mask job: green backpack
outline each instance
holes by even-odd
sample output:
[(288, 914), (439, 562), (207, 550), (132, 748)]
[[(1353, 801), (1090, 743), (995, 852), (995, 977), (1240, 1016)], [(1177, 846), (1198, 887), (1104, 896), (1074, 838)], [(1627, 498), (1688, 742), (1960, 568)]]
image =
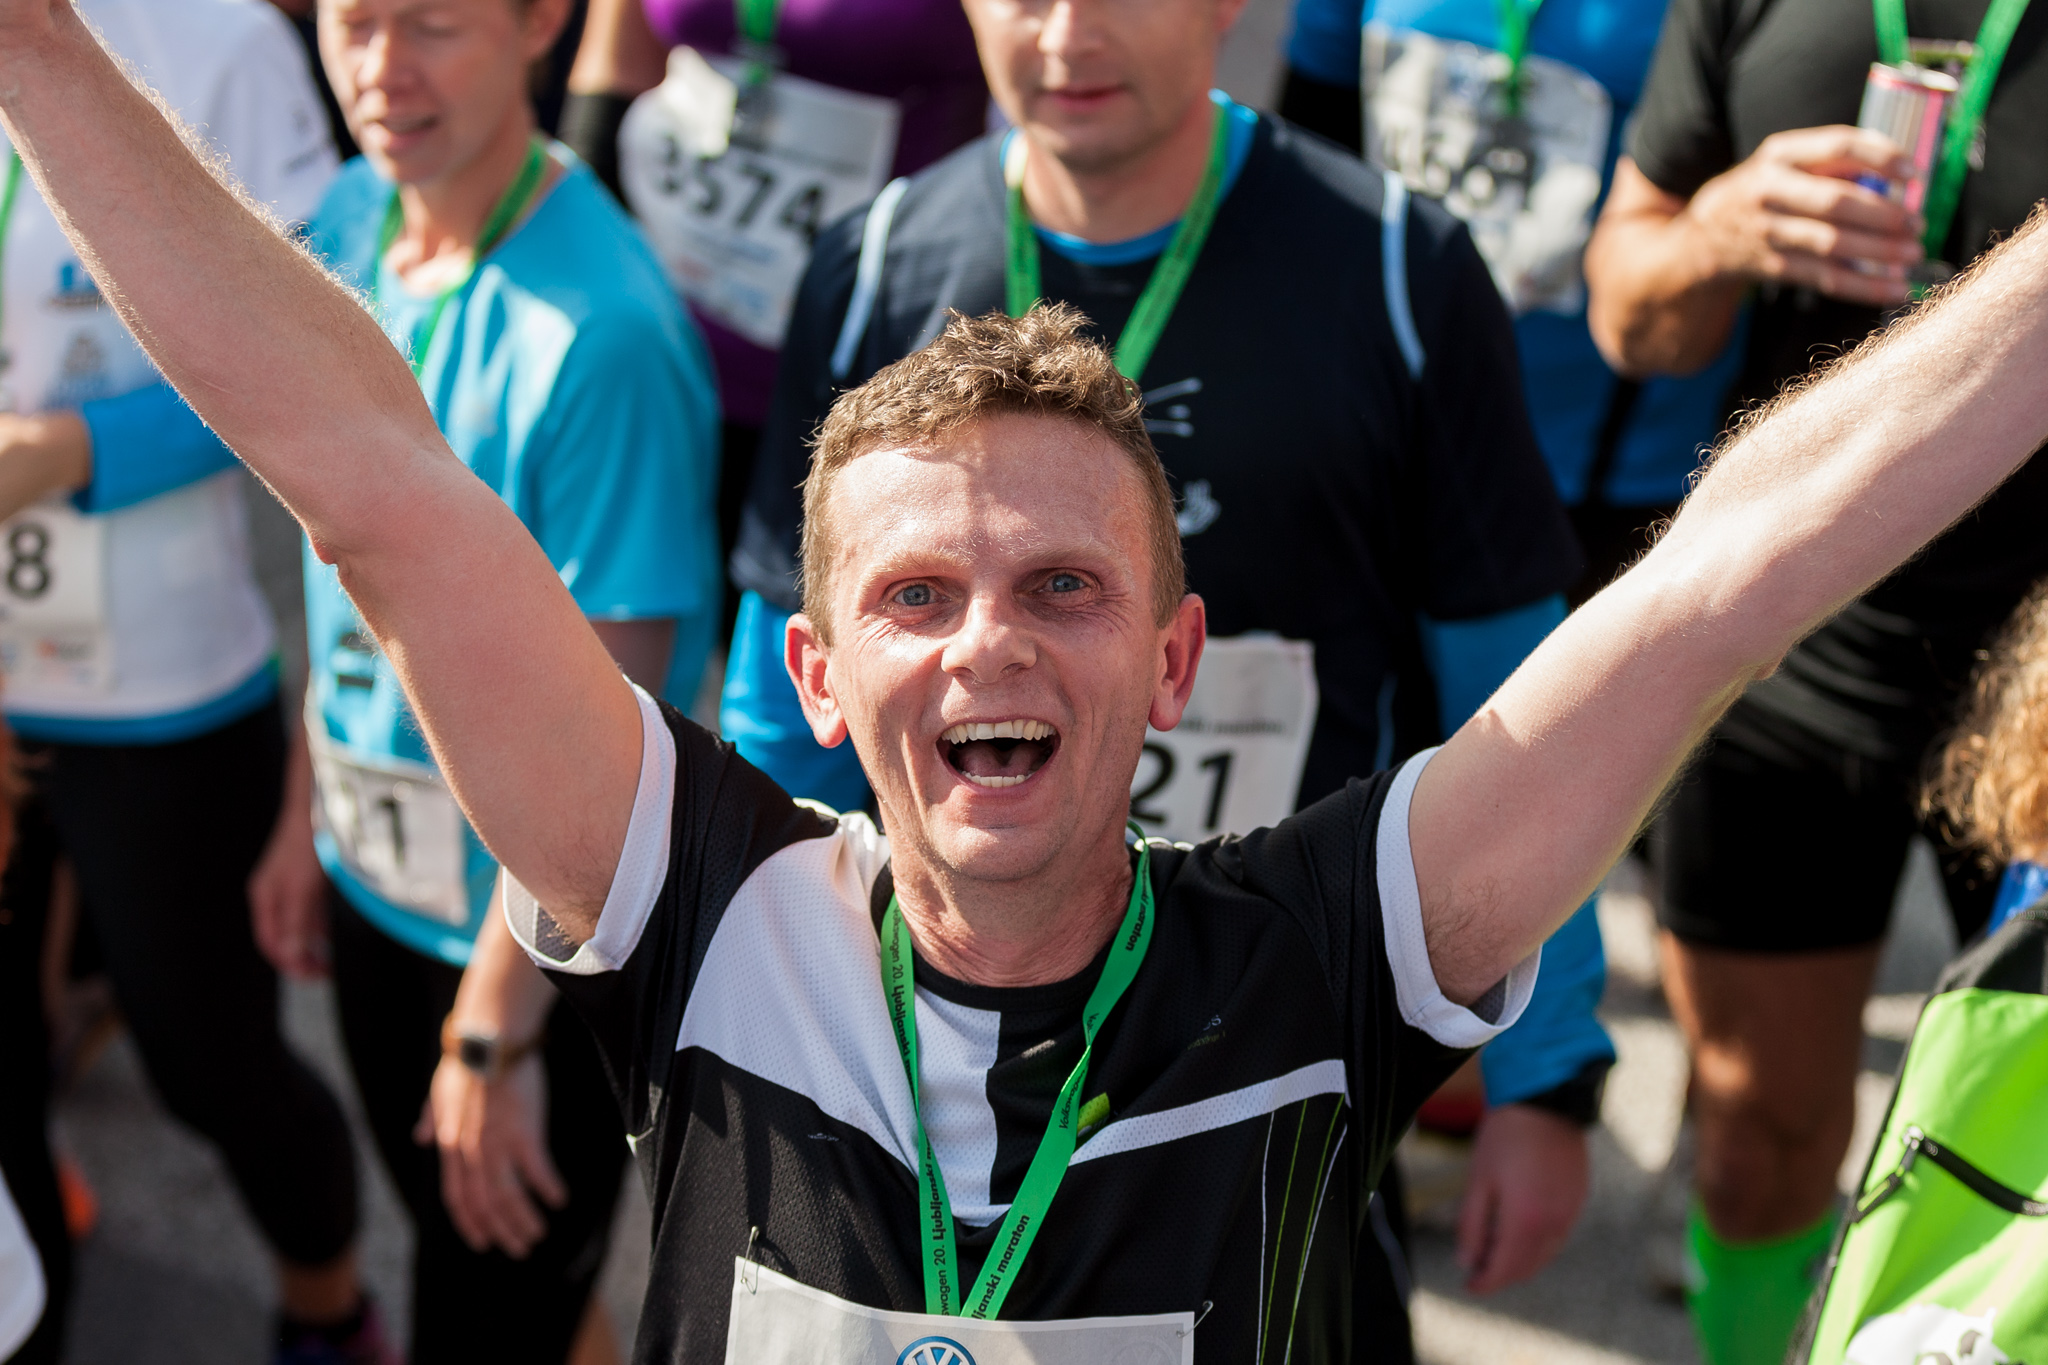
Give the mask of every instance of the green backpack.
[(1915, 1026), (1893, 1101), (1853, 1205), (1845, 1213), (1817, 1292), (1786, 1359), (1796, 1365), (2048, 1365), (2048, 903), (2022, 912), (1948, 966)]

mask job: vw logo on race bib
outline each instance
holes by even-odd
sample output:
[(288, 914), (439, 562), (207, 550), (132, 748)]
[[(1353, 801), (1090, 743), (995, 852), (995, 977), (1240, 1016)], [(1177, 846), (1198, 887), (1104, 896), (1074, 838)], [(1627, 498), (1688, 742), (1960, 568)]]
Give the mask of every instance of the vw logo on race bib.
[(948, 1338), (934, 1336), (919, 1339), (908, 1346), (899, 1354), (896, 1365), (975, 1365), (973, 1358), (964, 1346)]

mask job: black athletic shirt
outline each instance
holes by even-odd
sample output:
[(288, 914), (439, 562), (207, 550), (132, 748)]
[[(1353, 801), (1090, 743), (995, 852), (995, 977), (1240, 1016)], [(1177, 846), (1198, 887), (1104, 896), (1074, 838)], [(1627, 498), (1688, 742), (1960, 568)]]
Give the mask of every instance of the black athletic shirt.
[[(1204, 596), (1212, 635), (1265, 631), (1314, 642), (1320, 704), (1300, 796), (1312, 800), (1437, 738), (1435, 699), (1420, 653), (1416, 613), (1453, 621), (1491, 615), (1561, 592), (1578, 574), (1579, 555), (1524, 409), (1514, 333), (1485, 266), (1462, 224), (1431, 201), (1413, 200), (1407, 212), (1405, 278), (1424, 369), (1411, 379), (1383, 291), (1381, 174), (1322, 140), (1262, 114), (1250, 150), (1144, 374), (1149, 425), (1179, 500), (1190, 589)], [(829, 365), (852, 295), (865, 213), (842, 220), (820, 238), (797, 300), (732, 570), (738, 583), (791, 610), (807, 442), (838, 393), (936, 337), (949, 307), (972, 316), (1003, 308), (1006, 197), (996, 136), (965, 147), (912, 180), (892, 223), (874, 315), (843, 381)], [(1107, 341), (1119, 335), (1155, 261), (1087, 267), (1047, 249), (1041, 252), (1044, 296), (1080, 307)]]
[[(1149, 953), (1098, 1037), (1084, 1100), (1107, 1095), (1108, 1118), (1084, 1137), (1002, 1314), (1030, 1320), (1211, 1310), (1197, 1331), (1205, 1360), (1292, 1360), (1331, 1365), (1351, 1358), (1353, 1253), (1374, 1181), (1416, 1108), (1460, 1062), (1526, 1003), (1534, 968), (1517, 968), (1473, 1013), (1445, 1001), (1430, 974), (1407, 839), (1407, 800), (1424, 760), (1354, 783), (1273, 829), (1193, 847), (1152, 844), (1156, 915)], [(593, 940), (578, 949), (523, 894), (510, 897), (514, 931), (589, 1022), (615, 1084), (655, 1215), (651, 1276), (634, 1358), (691, 1365), (723, 1362), (735, 1258), (746, 1254), (811, 1286), (868, 1306), (923, 1312), (911, 1101), (883, 1000), (876, 929), (890, 892), (886, 845), (865, 815), (832, 820), (798, 804), (711, 734), (641, 694), (644, 763), (627, 845)], [(963, 1264), (978, 1267), (1082, 1047), (1079, 1014), (1101, 960), (1066, 983), (1018, 990), (968, 986), (916, 964), (925, 1118), (947, 1182)]]
[[(1811, 755), (1836, 750), (1911, 767), (1941, 723), (1983, 640), (2048, 566), (2048, 461), (2037, 456), (2000, 492), (1922, 555), (1794, 652), (1785, 669), (1749, 693), (1728, 726), (1753, 748)], [(1878, 58), (1871, 0), (1673, 0), (1628, 144), (1630, 154), (1654, 185), (1688, 198), (1706, 181), (1747, 157), (1774, 131), (1855, 122), (1869, 64)], [(2017, 29), (1986, 114), (1984, 169), (1968, 174), (1944, 259), (1965, 263), (2021, 224), (2048, 189), (2048, 4), (2036, 0)], [(1813, 364), (1852, 345), (1879, 324), (1878, 312), (1799, 291), (1763, 288), (1755, 300), (1746, 365), (1731, 395), (1730, 412), (1770, 397)], [(1905, 0), (1910, 34), (1921, 38), (1974, 39), (1989, 0)]]

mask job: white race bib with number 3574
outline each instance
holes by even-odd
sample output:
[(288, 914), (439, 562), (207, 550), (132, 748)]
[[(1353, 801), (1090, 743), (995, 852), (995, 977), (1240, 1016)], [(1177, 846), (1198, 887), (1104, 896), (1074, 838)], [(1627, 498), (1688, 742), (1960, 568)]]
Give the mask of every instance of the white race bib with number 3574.
[(895, 102), (775, 72), (748, 90), (746, 64), (680, 47), (671, 53), (665, 82), (634, 101), (620, 132), (621, 177), (626, 195), (678, 290), (693, 304), (761, 347), (780, 348), (796, 290), (818, 231), (880, 190), (894, 157), (901, 112)]
[(428, 765), (387, 758), (370, 762), (336, 745), (326, 736), (324, 720), (309, 712), (307, 732), (318, 787), (320, 820), (352, 875), (382, 899), (456, 928), (466, 926), (470, 918), (464, 817), (436, 770)]
[(1132, 790), (1131, 816), (1148, 834), (1188, 842), (1270, 826), (1293, 812), (1319, 701), (1311, 643), (1268, 636), (1210, 638), (1201, 658), (1192, 697), (1179, 725), (1172, 732), (1149, 731)]
[(78, 513), (65, 498), (54, 498), (31, 507), (0, 524), (0, 669), (21, 688), (38, 692), (100, 693), (113, 686), (113, 664), (106, 598), (106, 531), (103, 519)]

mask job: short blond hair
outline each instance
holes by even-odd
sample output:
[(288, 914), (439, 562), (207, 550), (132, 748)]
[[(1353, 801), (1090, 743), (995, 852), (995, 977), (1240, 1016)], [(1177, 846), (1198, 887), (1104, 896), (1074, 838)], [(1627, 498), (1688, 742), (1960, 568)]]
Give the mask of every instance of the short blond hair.
[(1125, 457), (1140, 484), (1148, 533), (1155, 623), (1163, 626), (1173, 618), (1185, 593), (1185, 570), (1172, 493), (1143, 419), (1143, 399), (1137, 386), (1118, 371), (1108, 350), (1084, 334), (1088, 319), (1071, 305), (1038, 306), (1017, 319), (996, 312), (974, 319), (949, 310), (947, 325), (934, 342), (885, 368), (835, 401), (816, 437), (803, 495), (801, 596), (803, 609), (822, 639), (830, 644), (830, 567), (835, 544), (826, 507), (834, 477), (854, 460), (877, 449), (927, 444), (967, 422), (1015, 413), (1067, 420), (1102, 433)]
[(1973, 678), (1956, 727), (1937, 753), (1923, 799), (1923, 810), (1943, 820), (1961, 844), (1976, 848), (1996, 863), (2048, 854), (2048, 579), (2035, 586), (2012, 615)]

